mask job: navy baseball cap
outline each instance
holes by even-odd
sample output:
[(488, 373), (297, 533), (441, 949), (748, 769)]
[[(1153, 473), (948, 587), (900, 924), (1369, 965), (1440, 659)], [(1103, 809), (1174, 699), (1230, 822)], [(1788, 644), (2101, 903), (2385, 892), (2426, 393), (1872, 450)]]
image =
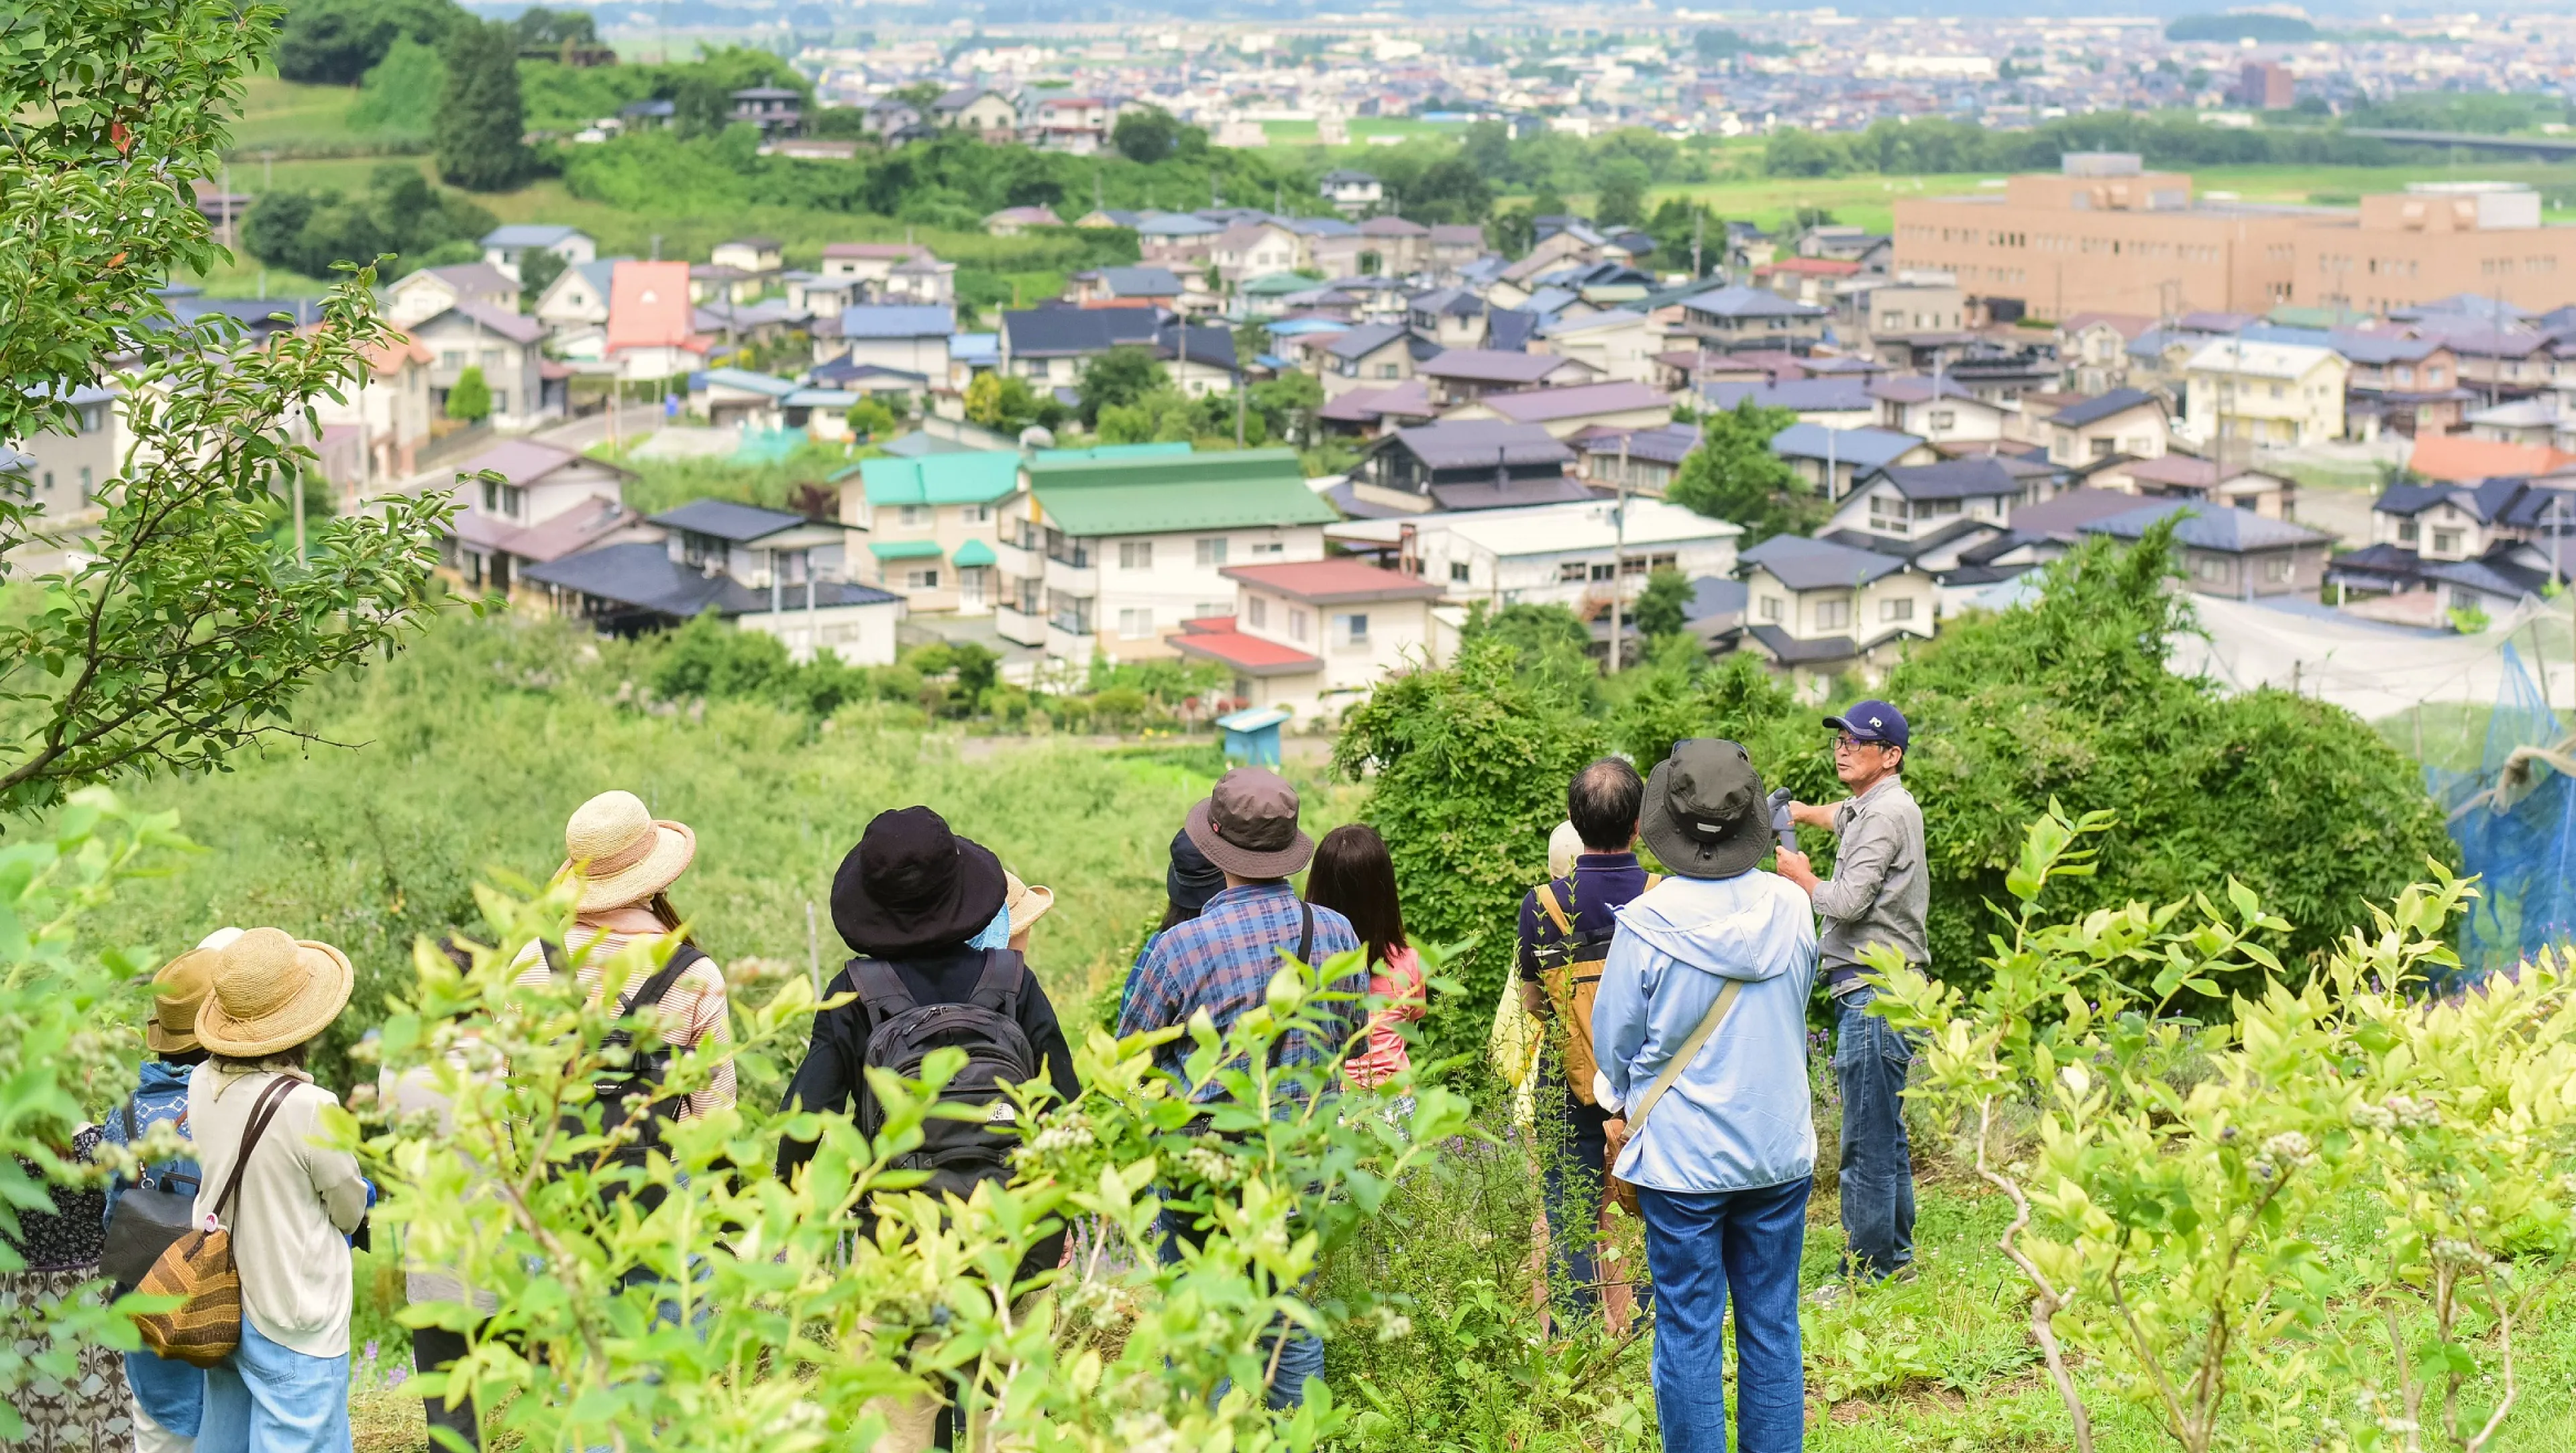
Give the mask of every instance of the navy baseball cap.
[(1846, 732), (1856, 740), (1905, 747), (1909, 745), (1910, 732), (1906, 717), (1892, 705), (1882, 700), (1866, 699), (1853, 705), (1843, 715), (1825, 718), (1824, 725), (1839, 732)]

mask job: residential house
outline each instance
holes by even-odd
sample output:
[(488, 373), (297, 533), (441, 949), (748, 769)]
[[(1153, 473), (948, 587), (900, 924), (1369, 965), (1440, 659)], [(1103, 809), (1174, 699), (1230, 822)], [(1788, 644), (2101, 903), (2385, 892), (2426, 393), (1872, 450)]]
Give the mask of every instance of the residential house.
[(2069, 316), (2057, 329), (2057, 352), (2064, 369), (2062, 386), (2083, 394), (2102, 394), (2128, 385), (2129, 345), (2156, 325), (2154, 319), (2148, 316), (2088, 311)]
[(802, 387), (793, 380), (738, 367), (716, 367), (694, 373), (687, 379), (690, 410), (706, 418), (712, 427), (775, 430), (785, 427), (785, 401)]
[(2185, 364), (2185, 426), (2192, 438), (2217, 448), (2232, 442), (2252, 446), (2311, 445), (2342, 437), (2345, 431), (2345, 396), (2350, 366), (2340, 354), (2327, 347), (2226, 338), (2205, 343)]
[(2367, 439), (2386, 432), (2407, 436), (2447, 434), (2458, 428), (2475, 394), (2460, 386), (2458, 360), (2440, 339), (2408, 335), (2392, 329), (2337, 329), (2329, 334), (2333, 346), (2351, 365), (2347, 381), (2347, 429)]
[(1920, 540), (1964, 521), (1984, 523), (2002, 529), (2016, 509), (2045, 500), (2057, 491), (2058, 473), (2044, 462), (2005, 455), (1982, 455), (1919, 465), (1892, 464), (1865, 475), (1840, 502), (1823, 533), (1854, 532), (1897, 542)]
[(1600, 382), (1508, 392), (1489, 392), (1474, 400), (1443, 412), (1443, 420), (1456, 422), (1495, 419), (1514, 424), (1537, 425), (1558, 438), (1568, 438), (1588, 428), (1637, 429), (1653, 428), (1672, 421), (1672, 405), (1668, 396), (1644, 384), (1633, 382)]
[(1472, 510), (1593, 499), (1595, 495), (1567, 472), (1576, 461), (1576, 451), (1541, 425), (1500, 422), (1442, 422), (1385, 432), (1354, 467), (1348, 488), (1354, 501), (1379, 513)]
[(2071, 467), (2122, 455), (2137, 459), (2155, 458), (2165, 453), (2170, 445), (2170, 424), (2161, 400), (2141, 390), (2123, 387), (2055, 409), (2048, 419), (2048, 457), (2053, 463)]
[(1685, 458), (1698, 447), (1702, 437), (1696, 424), (1665, 423), (1647, 428), (1590, 427), (1568, 438), (1579, 452), (1579, 477), (1599, 490), (1625, 489), (1658, 497), (1664, 496)]
[(1228, 287), (1237, 288), (1255, 278), (1292, 272), (1296, 268), (1302, 248), (1300, 238), (1279, 223), (1266, 219), (1256, 222), (1242, 222), (1226, 228), (1212, 240), (1208, 259), (1219, 279)]
[(1176, 321), (1158, 328), (1150, 345), (1157, 360), (1161, 362), (1174, 387), (1193, 399), (1233, 390), (1238, 382), (1237, 361), (1233, 332), (1224, 326)]
[(1371, 217), (1357, 224), (1361, 245), (1357, 261), (1357, 271), (1366, 275), (1395, 278), (1408, 277), (1425, 270), (1429, 261), (1429, 228), (1398, 216), (1384, 215)]
[(429, 396), (432, 407), (443, 414), (449, 394), (468, 368), (479, 368), (492, 400), (491, 426), (500, 431), (522, 431), (565, 412), (568, 369), (550, 363), (541, 351), (548, 332), (539, 319), (473, 302), (461, 302), (408, 326), (409, 335), (433, 355), (429, 368)]
[(845, 665), (885, 665), (894, 662), (904, 601), (892, 593), (838, 578), (841, 526), (726, 501), (699, 500), (648, 522), (666, 533), (660, 541), (610, 544), (528, 569), (526, 578), (545, 590), (559, 612), (589, 619), (599, 630), (624, 635), (672, 627), (711, 611), (739, 628), (775, 635), (799, 663), (829, 652)]
[(2472, 439), (2549, 448), (2571, 425), (2570, 417), (2563, 409), (2560, 395), (2549, 394), (2495, 404), (2469, 411), (2463, 420)]
[(558, 341), (576, 333), (603, 329), (610, 316), (611, 280), (617, 259), (602, 259), (566, 266), (538, 297), (533, 314)]
[(819, 273), (801, 269), (790, 269), (781, 272), (782, 300), (789, 312), (822, 321), (836, 319), (844, 309), (876, 297), (876, 288), (858, 279), (845, 276), (828, 278)]
[(333, 481), (341, 486), (341, 514), (352, 514), (363, 500), (416, 473), (418, 451), (430, 441), (432, 425), (432, 374), (436, 356), (428, 345), (406, 334), (394, 333), (381, 344), (359, 349), (367, 368), (353, 388), (344, 388), (341, 400), (322, 394), (311, 401), (325, 433), (343, 427), (354, 431), (356, 468), (351, 478)]
[(2340, 591), (2435, 593), (2440, 608), (2500, 612), (2518, 605), (2524, 597), (2549, 594), (2550, 582), (2576, 578), (2576, 560), (2569, 559), (2570, 544), (2576, 544), (2576, 475), (2541, 479), (2493, 478), (2476, 485), (2399, 483), (2388, 487), (2374, 505), (2371, 545), (2330, 558), (2324, 579)]
[(1016, 237), (1033, 228), (1051, 228), (1065, 226), (1064, 222), (1051, 208), (1041, 205), (1005, 208), (987, 215), (982, 222), (988, 235), (999, 237)]
[(1438, 412), (1425, 381), (1419, 378), (1381, 387), (1352, 388), (1332, 397), (1316, 411), (1316, 419), (1324, 432), (1335, 437), (1370, 439), (1389, 429), (1430, 422)]
[(1434, 350), (1400, 324), (1378, 323), (1356, 326), (1325, 341), (1316, 357), (1325, 396), (1329, 399), (1354, 387), (1379, 387), (1413, 377), (1422, 356)]
[[(71, 411), (68, 426), (19, 440), (0, 440), (0, 490), (33, 507), (44, 516), (41, 528), (48, 535), (64, 537), (95, 527), (103, 511), (101, 496), (108, 481), (119, 475), (130, 438), (123, 437), (118, 392), (105, 386), (83, 385), (72, 389), (66, 401)], [(28, 567), (14, 559), (9, 563), (23, 570)]]
[[(557, 558), (632, 522), (619, 516), (625, 482), (635, 476), (620, 465), (534, 440), (505, 440), (457, 465), (448, 483), (429, 483), (427, 489), (449, 493), (458, 507), (440, 550), (440, 571), (450, 582), (479, 595), (514, 596), (521, 567)], [(572, 544), (564, 544), (565, 532), (557, 529), (533, 543), (524, 534), (561, 519), (575, 521)]]
[(663, 380), (703, 367), (711, 340), (695, 331), (687, 263), (625, 260), (612, 265), (605, 356), (623, 380)]
[(730, 91), (731, 121), (756, 126), (764, 139), (795, 136), (802, 130), (803, 93), (791, 89), (764, 85)]
[(1414, 364), (1411, 372), (1427, 382), (1434, 405), (1444, 410), (1474, 401), (1487, 394), (1595, 382), (1603, 375), (1590, 361), (1559, 354), (1448, 347)]
[(1792, 348), (1820, 341), (1831, 311), (1824, 306), (1786, 299), (1766, 289), (1734, 284), (1689, 297), (1682, 304), (1682, 331), (1701, 340), (1704, 347), (1725, 351), (1752, 348)]
[(1216, 239), (1226, 230), (1223, 225), (1191, 214), (1156, 213), (1147, 217), (1137, 227), (1141, 258), (1146, 263), (1206, 263), (1213, 252)]
[(1902, 376), (1880, 379), (1868, 385), (1867, 392), (1878, 404), (1877, 425), (1894, 431), (1916, 435), (1936, 445), (1998, 441), (2010, 437), (2013, 409), (1977, 397), (1970, 389), (1953, 380), (1939, 377)]
[(893, 269), (900, 264), (933, 255), (927, 247), (911, 243), (831, 243), (821, 249), (820, 273), (825, 280), (854, 279), (869, 289), (872, 295), (884, 292)]
[(2332, 537), (2321, 530), (2219, 504), (2159, 501), (2082, 525), (2081, 533), (2123, 540), (2138, 540), (2154, 524), (2181, 515), (2174, 532), (2188, 584), (2196, 593), (2238, 599), (2272, 596), (2319, 596)]
[(521, 613), (554, 614), (562, 607), (560, 599), (527, 572), (580, 552), (626, 543), (649, 542), (659, 549), (660, 533), (612, 493), (582, 496), (542, 521), (521, 526), (468, 507), (452, 518), (449, 534), (441, 541), (440, 562), (435, 573), (454, 592), (476, 600), (502, 599)]
[(689, 266), (690, 298), (694, 305), (718, 301), (737, 303), (749, 302), (762, 291), (763, 280), (734, 266), (711, 263), (700, 263)]
[(1696, 389), (1702, 411), (1732, 410), (1748, 402), (1757, 408), (1790, 410), (1800, 422), (1828, 428), (1849, 430), (1872, 426), (1882, 419), (1882, 405), (1872, 394), (1871, 380), (1864, 376), (1833, 376), (1825, 377), (1787, 377), (1771, 384), (1735, 381), (1704, 383)]
[(956, 328), (954, 310), (945, 304), (864, 304), (844, 309), (840, 315), (837, 343), (818, 339), (816, 349), (818, 359), (902, 371), (929, 380), (945, 380), (949, 374), (949, 341)]
[(1580, 360), (1590, 365), (1602, 380), (1650, 384), (1655, 369), (1651, 359), (1663, 341), (1646, 314), (1621, 307), (1579, 316), (1561, 316), (1541, 325), (1530, 345), (1532, 350)]
[(718, 244), (711, 250), (709, 260), (712, 264), (736, 269), (745, 275), (763, 283), (773, 280), (783, 267), (783, 244), (777, 239), (761, 235), (729, 240)]
[(1325, 173), (1319, 185), (1319, 195), (1345, 216), (1355, 217), (1374, 208), (1384, 199), (1383, 181), (1373, 175), (1348, 168), (1338, 168)]
[(1346, 558), (1279, 564), (1228, 566), (1219, 573), (1236, 584), (1236, 596), (1226, 616), (1189, 621), (1169, 641), (1186, 658), (1216, 663), (1233, 673), (1230, 695), (1252, 707), (1283, 708), (1302, 718), (1325, 721), (1364, 699), (1381, 678), (1419, 665), (1438, 665), (1445, 631), (1432, 612), (1444, 588), (1421, 577)]
[(1124, 344), (1152, 348), (1160, 331), (1153, 310), (1121, 308), (1080, 308), (1058, 306), (1024, 310), (1005, 310), (1001, 315), (1000, 367), (1003, 372), (1026, 379), (1034, 388), (1070, 388), (1077, 384), (1086, 362)]
[(964, 131), (992, 144), (1003, 144), (1017, 139), (1021, 121), (1019, 109), (1009, 96), (997, 91), (974, 87), (963, 87), (951, 90), (932, 102), (929, 121), (940, 129)]
[(2409, 471), (2435, 481), (2470, 483), (2495, 477), (2548, 475), (2576, 463), (2576, 453), (2563, 452), (2553, 447), (2475, 439), (2466, 436), (2418, 434), (2412, 443), (2407, 463)]
[(1907, 640), (1931, 638), (1937, 629), (1937, 591), (1934, 581), (1903, 558), (1830, 541), (1783, 534), (1774, 536), (1741, 553), (1738, 572), (1747, 584), (1746, 635), (1749, 646), (1767, 660), (1804, 679), (1845, 670), (1858, 661), (1880, 662)]
[(1040, 95), (1024, 108), (1021, 139), (1034, 147), (1088, 156), (1108, 148), (1112, 129), (1122, 108), (1116, 101), (1099, 95), (1055, 94)]
[(2245, 466), (2226, 465), (2185, 453), (2168, 453), (2151, 459), (2117, 463), (2113, 468), (2092, 470), (2084, 476), (2089, 484), (2151, 498), (2209, 502), (2247, 510), (2268, 518), (2289, 519), (2295, 514), (2296, 482), (2286, 475)]
[(1671, 568), (1690, 578), (1733, 573), (1742, 528), (1656, 499), (1631, 499), (1623, 526), (1613, 501), (1588, 497), (1531, 506), (1439, 512), (1406, 517), (1347, 521), (1328, 530), (1329, 539), (1346, 549), (1390, 558), (1444, 589), (1453, 604), (1487, 603), (1494, 610), (1516, 604), (1561, 604), (1589, 621), (1608, 610), (1613, 595), (1632, 603), (1653, 571)]
[(384, 314), (396, 327), (408, 327), (464, 302), (475, 304), (488, 310), (515, 314), (519, 309), (521, 289), (516, 277), (488, 263), (481, 262), (417, 269), (384, 289)]
[(1831, 306), (1835, 284), (1857, 276), (1863, 270), (1857, 261), (1809, 257), (1790, 257), (1755, 266), (1751, 271), (1752, 284), (1782, 297), (1805, 303)]
[(1445, 349), (1473, 350), (1486, 344), (1488, 306), (1483, 298), (1468, 288), (1450, 285), (1415, 295), (1408, 303), (1407, 326), (1418, 335)]
[(906, 102), (888, 97), (881, 97), (865, 105), (862, 111), (861, 128), (864, 134), (873, 137), (890, 146), (899, 144), (899, 139), (919, 129), (928, 129), (923, 111)]
[(1785, 428), (1771, 439), (1771, 451), (1828, 500), (1843, 500), (1859, 480), (1891, 467), (1933, 464), (1941, 457), (1924, 439), (1908, 434), (1871, 428), (1836, 429), (1800, 421)]
[(842, 523), (867, 534), (867, 550), (875, 563), (878, 586), (904, 595), (911, 613), (989, 614), (997, 598), (993, 580), (999, 507), (1020, 488), (1021, 454), (1004, 450), (970, 450), (863, 460), (837, 477)]
[(1454, 278), (1487, 254), (1484, 229), (1478, 224), (1433, 224), (1428, 230), (1425, 266), (1435, 277)]
[(1221, 573), (1231, 566), (1321, 560), (1323, 526), (1336, 518), (1333, 508), (1307, 488), (1294, 450), (1272, 449), (1196, 454), (1183, 447), (1136, 446), (1126, 449), (1042, 451), (1026, 462), (1026, 488), (1002, 505), (996, 624), (1004, 639), (1042, 649), (1049, 659), (1083, 668), (1097, 653), (1122, 661), (1175, 655), (1167, 636), (1186, 622), (1231, 612), (1236, 584)]
[(888, 270), (878, 297), (884, 302), (929, 305), (954, 304), (956, 264), (939, 259), (924, 251), (897, 262)]
[(598, 254), (595, 240), (575, 227), (559, 224), (505, 224), (485, 234), (480, 241), (486, 263), (515, 282), (523, 282), (522, 263), (528, 253), (535, 251), (551, 252), (570, 268), (594, 262)]
[(1156, 266), (1111, 266), (1077, 272), (1068, 281), (1067, 300), (1084, 307), (1178, 308), (1186, 288), (1181, 278), (1172, 268)]

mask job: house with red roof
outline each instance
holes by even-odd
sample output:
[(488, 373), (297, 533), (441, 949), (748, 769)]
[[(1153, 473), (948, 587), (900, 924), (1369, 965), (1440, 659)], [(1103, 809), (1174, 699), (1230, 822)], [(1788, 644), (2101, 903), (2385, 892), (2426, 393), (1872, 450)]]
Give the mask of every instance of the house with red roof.
[(665, 379), (702, 369), (712, 340), (695, 332), (689, 263), (627, 260), (615, 263), (611, 276), (605, 353), (624, 379)]
[(1254, 707), (1281, 707), (1308, 721), (1329, 721), (1364, 698), (1385, 676), (1442, 658), (1448, 648), (1433, 610), (1444, 588), (1419, 576), (1344, 557), (1299, 562), (1234, 566), (1219, 572), (1237, 587), (1233, 615), (1189, 620), (1169, 640), (1186, 657), (1218, 664), (1233, 672), (1231, 695)]
[(2462, 435), (2417, 435), (2407, 464), (2410, 471), (2436, 481), (2473, 484), (2489, 478), (2520, 477), (2549, 474), (2576, 462), (2576, 458), (2549, 446), (2478, 439)]

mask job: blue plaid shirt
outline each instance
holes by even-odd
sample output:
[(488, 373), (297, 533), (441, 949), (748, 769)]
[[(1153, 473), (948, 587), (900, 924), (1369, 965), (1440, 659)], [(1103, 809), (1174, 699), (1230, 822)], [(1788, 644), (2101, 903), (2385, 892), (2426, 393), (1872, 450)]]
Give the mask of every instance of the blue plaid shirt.
[[(1166, 930), (1151, 945), (1129, 977), (1117, 1031), (1120, 1036), (1185, 1024), (1203, 1007), (1222, 1034), (1246, 1011), (1264, 1003), (1268, 983), (1298, 944), (1302, 928), (1301, 901), (1285, 881), (1230, 887), (1211, 898), (1201, 916)], [(1361, 947), (1349, 921), (1333, 909), (1314, 907), (1311, 962), (1319, 967), (1336, 955)], [(1364, 1021), (1366, 1004), (1357, 997), (1318, 1006), (1341, 1039), (1357, 1033)], [(1195, 1045), (1186, 1035), (1161, 1047), (1156, 1067), (1179, 1077)], [(1325, 1055), (1299, 1033), (1281, 1047), (1280, 1063), (1315, 1063)], [(1336, 991), (1364, 996), (1367, 986), (1364, 966), (1359, 966), (1329, 987)], [(1197, 1097), (1212, 1098), (1222, 1092), (1211, 1086)]]

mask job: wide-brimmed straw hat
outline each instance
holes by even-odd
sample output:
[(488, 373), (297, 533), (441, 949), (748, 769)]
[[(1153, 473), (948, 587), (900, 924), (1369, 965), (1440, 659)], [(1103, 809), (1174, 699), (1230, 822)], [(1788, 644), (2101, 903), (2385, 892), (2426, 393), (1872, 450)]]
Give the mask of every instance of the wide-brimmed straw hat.
[(303, 1044), (331, 1024), (350, 998), (353, 981), (351, 963), (339, 949), (320, 942), (296, 940), (277, 928), (252, 928), (221, 951), (213, 970), (211, 990), (198, 1009), (194, 1027), (196, 1039), (210, 1052), (233, 1058), (258, 1058)]
[(156, 1054), (186, 1053), (202, 1048), (194, 1030), (199, 1009), (209, 993), (221, 956), (220, 951), (241, 937), (243, 930), (227, 927), (207, 936), (199, 945), (174, 959), (153, 975), (154, 1019), (145, 1029), (146, 1046)]
[(1055, 900), (1051, 889), (1043, 885), (1028, 885), (1005, 869), (1005, 905), (1009, 912), (1009, 933), (1014, 936), (1026, 931), (1052, 908)]
[(628, 791), (614, 790), (597, 795), (577, 808), (566, 824), (566, 870), (578, 870), (584, 879), (577, 910), (589, 913), (642, 902), (667, 889), (689, 866), (695, 854), (694, 832), (682, 822), (653, 819), (641, 799)]

